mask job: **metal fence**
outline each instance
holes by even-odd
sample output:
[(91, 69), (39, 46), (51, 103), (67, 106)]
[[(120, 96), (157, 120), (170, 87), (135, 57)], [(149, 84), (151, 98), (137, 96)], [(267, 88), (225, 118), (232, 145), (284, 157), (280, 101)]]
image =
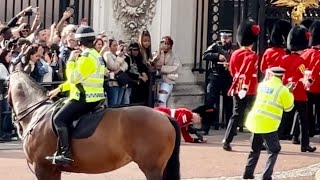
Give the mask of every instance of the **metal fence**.
[[(0, 8), (0, 20), (3, 22), (7, 22), (23, 9), (29, 6), (39, 7), (41, 19), (44, 25), (44, 28), (49, 28), (52, 23), (58, 21), (62, 17), (63, 13), (67, 8), (71, 8), (74, 12), (73, 18), (68, 19), (70, 23), (78, 24), (82, 18), (87, 18), (90, 26), (93, 20), (92, 15), (93, 0), (0, 0), (1, 5)], [(32, 23), (34, 16), (30, 16), (32, 17), (28, 17), (28, 23)]]

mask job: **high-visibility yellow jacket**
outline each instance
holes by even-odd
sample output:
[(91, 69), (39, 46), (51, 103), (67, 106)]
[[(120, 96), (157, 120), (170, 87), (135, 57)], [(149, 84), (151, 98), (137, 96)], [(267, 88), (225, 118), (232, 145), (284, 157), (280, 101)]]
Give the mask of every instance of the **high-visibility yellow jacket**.
[(96, 102), (101, 100), (105, 98), (103, 85), (104, 81), (105, 68), (103, 60), (99, 53), (94, 49), (86, 48), (81, 54), (76, 61), (68, 60), (66, 68), (67, 81), (59, 86), (62, 92), (69, 91), (69, 96), (68, 100), (72, 99), (87, 102)]
[(254, 104), (252, 108), (247, 117), (245, 125), (250, 132), (260, 134), (269, 133), (277, 131), (281, 121), (283, 113), (283, 111), (288, 112), (292, 110), (294, 106), (294, 99), (293, 95), (286, 86), (283, 85), (281, 79), (276, 77), (272, 77), (272, 78), (259, 84), (256, 99)]

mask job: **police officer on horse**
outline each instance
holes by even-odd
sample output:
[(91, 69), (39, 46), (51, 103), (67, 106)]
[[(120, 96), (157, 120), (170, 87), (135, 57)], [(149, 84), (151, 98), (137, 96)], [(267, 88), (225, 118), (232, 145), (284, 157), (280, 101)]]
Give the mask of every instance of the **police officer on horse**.
[(80, 26), (75, 33), (75, 37), (78, 41), (81, 50), (72, 51), (67, 63), (66, 71), (67, 81), (49, 93), (48, 96), (51, 98), (55, 97), (58, 93), (69, 91), (69, 97), (63, 106), (54, 117), (54, 126), (58, 135), (59, 145), (59, 150), (52, 156), (45, 158), (54, 163), (64, 165), (72, 162), (69, 132), (68, 128), (74, 120), (78, 119), (81, 116), (91, 111), (99, 104), (101, 100), (105, 99), (103, 84), (104, 82), (105, 66), (102, 58), (99, 54), (93, 47), (94, 47), (93, 43), (95, 39), (95, 32), (90, 26)]

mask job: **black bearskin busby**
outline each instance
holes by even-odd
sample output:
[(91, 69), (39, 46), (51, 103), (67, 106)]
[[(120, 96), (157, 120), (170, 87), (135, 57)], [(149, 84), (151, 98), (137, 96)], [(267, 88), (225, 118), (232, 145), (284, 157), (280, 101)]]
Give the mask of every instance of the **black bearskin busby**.
[(311, 34), (311, 38), (309, 42), (309, 45), (312, 46), (320, 45), (320, 21), (318, 20), (316, 21), (314, 21), (310, 27), (309, 30)]
[(272, 30), (270, 40), (269, 42), (271, 47), (285, 47), (286, 45), (287, 37), (292, 27), (291, 23), (290, 22), (286, 20), (281, 19), (274, 23)]
[(242, 22), (241, 22), (237, 30), (237, 41), (240, 46), (248, 46), (253, 44), (257, 41), (259, 33), (260, 33), (260, 27), (251, 19), (247, 20), (246, 20)]
[(305, 26), (299, 25), (297, 25), (291, 29), (288, 36), (287, 43), (287, 48), (291, 51), (298, 51), (303, 50), (307, 48), (308, 48), (309, 40), (311, 38), (311, 34)]
[(301, 24), (299, 25), (302, 25), (306, 27), (308, 30), (314, 21), (312, 19), (308, 18), (309, 19), (305, 19), (299, 23)]

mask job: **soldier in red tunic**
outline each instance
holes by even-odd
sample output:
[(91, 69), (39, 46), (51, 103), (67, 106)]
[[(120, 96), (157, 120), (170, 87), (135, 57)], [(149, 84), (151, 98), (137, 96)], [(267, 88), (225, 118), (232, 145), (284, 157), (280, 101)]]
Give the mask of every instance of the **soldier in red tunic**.
[[(296, 86), (293, 88), (294, 102), (294, 109), (282, 119), (285, 126), (287, 126), (287, 122), (292, 121), (295, 113), (295, 112), (299, 113), (296, 120), (299, 120), (301, 135), (301, 152), (313, 152), (317, 149), (309, 145), (308, 121), (307, 118), (307, 96), (305, 88), (303, 83), (303, 79), (305, 70), (305, 63), (304, 59), (300, 56), (303, 52), (303, 50), (307, 49), (309, 41), (311, 34), (305, 27), (301, 25), (297, 25), (291, 29), (288, 36), (287, 45), (288, 50), (290, 50), (291, 54), (284, 56), (280, 63), (280, 67), (286, 69), (286, 73), (283, 77), (283, 84), (293, 84)], [(298, 140), (299, 132), (295, 131), (294, 133), (293, 140)]]
[(227, 151), (231, 151), (232, 149), (230, 145), (235, 135), (237, 130), (237, 126), (243, 127), (244, 116), (246, 108), (251, 109), (255, 98), (258, 81), (257, 76), (257, 70), (258, 56), (252, 49), (254, 44), (257, 40), (258, 36), (260, 32), (260, 27), (252, 20), (247, 20), (240, 23), (237, 32), (237, 41), (241, 48), (233, 52), (231, 56), (230, 61), (229, 69), (230, 73), (233, 78), (233, 82), (229, 90), (228, 95), (233, 97), (233, 103), (234, 105), (233, 114), (229, 121), (228, 125), (223, 142), (223, 149)]
[[(193, 113), (193, 112), (185, 108), (172, 109), (165, 107), (156, 107), (153, 109), (155, 109), (168, 115), (176, 119), (181, 129), (181, 133), (185, 141), (185, 142), (194, 143), (203, 143), (207, 142), (197, 131), (197, 129), (193, 127), (193, 124), (196, 124), (201, 122), (201, 118), (200, 117), (197, 113)], [(193, 138), (189, 135), (191, 134), (195, 134), (198, 138)]]
[[(300, 56), (305, 60), (306, 71), (305, 72), (304, 83), (307, 90), (308, 102), (308, 108), (309, 132), (309, 136), (312, 137), (319, 133), (320, 127), (320, 71), (320, 21), (316, 21), (310, 26), (311, 38), (309, 44), (312, 47), (308, 49)], [(315, 105), (315, 114), (313, 114), (313, 109), (314, 111), (313, 105)], [(316, 121), (319, 124), (316, 127)], [(317, 116), (317, 121), (315, 120)]]
[(271, 33), (270, 39), (269, 40), (269, 44), (270, 48), (267, 49), (264, 53), (262, 57), (262, 59), (260, 67), (260, 71), (265, 74), (265, 78), (268, 78), (269, 74), (267, 71), (266, 73), (267, 69), (268, 69), (272, 67), (279, 66), (281, 60), (284, 55), (286, 55), (285, 46), (286, 48), (286, 41), (288, 34), (292, 27), (290, 22), (281, 19), (276, 22), (273, 26)]

